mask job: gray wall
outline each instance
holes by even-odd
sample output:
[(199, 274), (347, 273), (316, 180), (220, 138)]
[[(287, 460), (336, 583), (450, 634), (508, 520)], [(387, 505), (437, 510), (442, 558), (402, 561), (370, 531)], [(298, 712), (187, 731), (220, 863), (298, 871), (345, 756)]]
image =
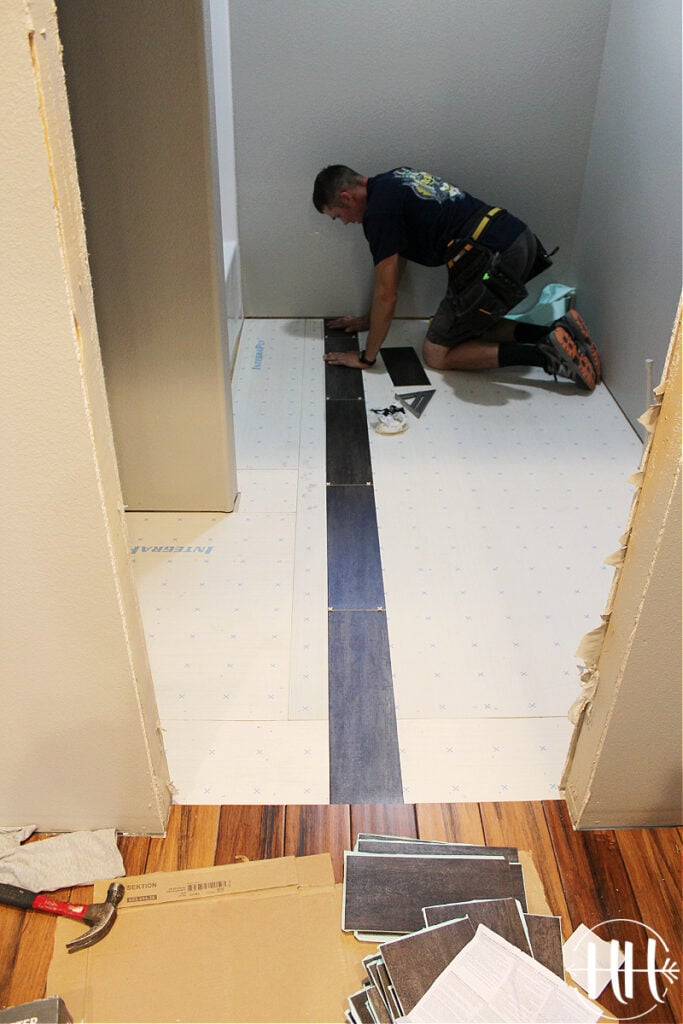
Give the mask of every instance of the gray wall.
[[(575, 236), (610, 6), (607, 0), (349, 0), (230, 0), (238, 202), (245, 316), (316, 316), (367, 311), (372, 264), (359, 227), (342, 227), (317, 214), (310, 200), (315, 173), (328, 163), (344, 162), (369, 175), (405, 163), (438, 173), (485, 200), (504, 205), (528, 221), (547, 246), (562, 245), (556, 264), (544, 279), (566, 281)], [(431, 314), (443, 288), (443, 271), (411, 268), (398, 312), (405, 317)]]
[(653, 358), (655, 385), (661, 376), (681, 290), (681, 14), (679, 0), (619, 0), (613, 4), (607, 36), (572, 269), (582, 306), (601, 345), (606, 382), (632, 423), (645, 410), (647, 399), (644, 359)]
[(122, 488), (127, 508), (148, 510), (231, 511), (237, 490), (229, 373), (230, 364), (222, 242), (218, 209), (215, 140), (211, 127), (202, 5), (184, 0), (120, 0), (116, 3), (93, 3), (88, 0), (59, 0), (58, 13), (80, 186), (83, 200), (97, 321)]

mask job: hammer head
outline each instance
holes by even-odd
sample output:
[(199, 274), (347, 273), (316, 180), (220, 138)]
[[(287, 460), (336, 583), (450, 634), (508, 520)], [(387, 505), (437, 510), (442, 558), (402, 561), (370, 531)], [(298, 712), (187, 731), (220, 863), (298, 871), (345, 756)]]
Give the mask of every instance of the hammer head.
[(89, 930), (71, 942), (67, 943), (67, 951), (71, 953), (88, 947), (98, 942), (111, 930), (117, 915), (117, 908), (125, 893), (125, 888), (120, 882), (114, 882), (109, 887), (106, 900), (102, 903), (89, 905), (82, 919), (92, 926)]

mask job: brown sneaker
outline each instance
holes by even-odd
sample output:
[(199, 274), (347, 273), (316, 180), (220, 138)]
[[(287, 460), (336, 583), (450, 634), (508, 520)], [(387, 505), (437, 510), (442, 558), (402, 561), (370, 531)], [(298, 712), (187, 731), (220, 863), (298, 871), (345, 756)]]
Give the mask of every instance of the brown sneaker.
[(556, 377), (560, 376), (568, 378), (584, 389), (590, 391), (594, 391), (597, 381), (596, 373), (592, 362), (588, 355), (579, 346), (567, 328), (558, 324), (538, 346), (547, 359), (547, 371)]
[(561, 326), (566, 328), (575, 340), (579, 348), (587, 354), (593, 365), (595, 371), (596, 383), (600, 383), (602, 378), (601, 371), (601, 363), (599, 353), (584, 320), (576, 310), (571, 309), (552, 326)]

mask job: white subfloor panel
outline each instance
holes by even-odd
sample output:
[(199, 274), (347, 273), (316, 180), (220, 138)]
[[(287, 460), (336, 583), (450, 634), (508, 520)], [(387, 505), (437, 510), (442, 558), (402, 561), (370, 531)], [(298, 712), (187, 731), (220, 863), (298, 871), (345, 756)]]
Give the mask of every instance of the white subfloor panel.
[[(436, 392), (419, 420), (408, 413), (409, 429), (402, 435), (371, 434), (371, 449), (396, 702), (398, 718), (539, 717), (564, 716), (579, 689), (575, 652), (580, 637), (599, 623), (614, 572), (602, 559), (618, 547), (634, 491), (627, 478), (639, 465), (641, 446), (605, 386), (588, 395), (566, 381), (556, 383), (539, 369), (511, 370), (483, 373), (427, 373)], [(383, 370), (364, 373), (368, 407), (384, 407), (395, 400), (395, 390)], [(426, 324), (410, 320), (399, 325), (388, 344), (421, 344)]]
[(573, 728), (566, 717), (561, 718), (469, 719), (399, 720), (398, 728), (404, 799), (411, 803), (438, 802), (476, 802), (560, 798), (559, 785)]
[[(584, 633), (598, 625), (614, 573), (602, 560), (618, 547), (633, 496), (627, 477), (639, 466), (641, 444), (604, 386), (589, 396), (536, 370), (459, 374), (427, 371), (436, 392), (420, 420), (408, 414), (409, 429), (400, 436), (370, 435), (405, 797), (409, 802), (555, 798), (572, 728), (565, 716), (579, 689), (575, 650)], [(322, 321), (248, 321), (244, 325), (233, 380), (239, 500), (231, 515), (128, 513), (129, 535), (151, 665), (177, 802), (322, 803), (328, 801), (327, 688), (327, 607), (324, 367)], [(395, 390), (380, 360), (364, 377), (368, 409), (392, 404)], [(421, 344), (425, 322), (396, 322), (386, 345)]]
[(325, 804), (329, 802), (327, 721), (250, 722), (234, 721), (163, 722), (164, 739), (176, 789), (175, 802), (197, 804)]

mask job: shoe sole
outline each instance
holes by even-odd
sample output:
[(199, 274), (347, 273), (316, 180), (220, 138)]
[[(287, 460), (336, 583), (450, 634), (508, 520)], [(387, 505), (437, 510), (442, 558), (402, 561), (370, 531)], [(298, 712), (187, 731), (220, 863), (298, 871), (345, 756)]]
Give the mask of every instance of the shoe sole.
[(584, 320), (576, 310), (572, 309), (561, 320), (566, 322), (567, 326), (580, 348), (584, 350), (590, 359), (594, 368), (597, 384), (602, 380), (600, 355), (597, 348), (591, 337), (589, 330)]
[(562, 363), (565, 370), (570, 379), (586, 390), (593, 391), (597, 383), (596, 373), (592, 362), (587, 353), (582, 350), (567, 328), (558, 325), (551, 331), (546, 340)]

